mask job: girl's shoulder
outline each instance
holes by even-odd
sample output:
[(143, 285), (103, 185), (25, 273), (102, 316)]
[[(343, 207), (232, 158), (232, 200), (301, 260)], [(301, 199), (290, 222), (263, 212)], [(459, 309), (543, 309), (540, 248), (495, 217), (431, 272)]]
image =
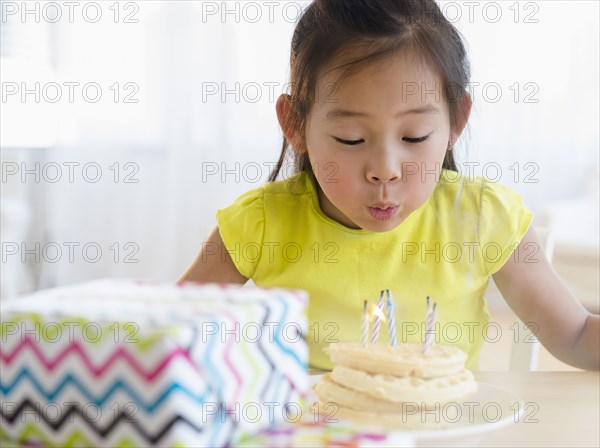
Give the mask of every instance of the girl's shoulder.
[(285, 179), (266, 183), (240, 194), (234, 201), (232, 205), (241, 206), (246, 206), (263, 207), (265, 202), (269, 202), (273, 200), (283, 199), (287, 196), (296, 197), (306, 196), (310, 197), (317, 194), (313, 184), (306, 173), (297, 173)]
[(440, 199), (452, 202), (452, 206), (473, 207), (477, 208), (482, 211), (491, 208), (518, 208), (523, 206), (523, 200), (521, 194), (509, 187), (500, 183), (481, 176), (475, 176), (467, 175), (453, 171), (444, 169), (441, 174), (437, 192)]
[(218, 210), (217, 217), (220, 222), (227, 220), (231, 222), (238, 222), (246, 220), (257, 222), (264, 221), (267, 216), (276, 216), (280, 219), (285, 216), (296, 216), (298, 208), (314, 203), (317, 194), (314, 186), (307, 173), (297, 173), (285, 179), (267, 183), (245, 192), (240, 195), (228, 206)]
[(497, 272), (508, 258), (531, 224), (533, 217), (533, 213), (524, 203), (521, 194), (502, 184), (479, 176), (469, 176), (450, 171), (444, 170), (435, 194), (436, 198), (435, 204), (438, 212), (448, 217), (446, 224), (447, 228), (452, 228), (456, 235), (468, 234), (485, 252), (483, 257), (485, 269), (488, 276)]
[(298, 172), (282, 180), (267, 183), (262, 186), (264, 195), (280, 195), (301, 196), (306, 195), (311, 196), (316, 194), (316, 191), (314, 183), (310, 176), (307, 172)]

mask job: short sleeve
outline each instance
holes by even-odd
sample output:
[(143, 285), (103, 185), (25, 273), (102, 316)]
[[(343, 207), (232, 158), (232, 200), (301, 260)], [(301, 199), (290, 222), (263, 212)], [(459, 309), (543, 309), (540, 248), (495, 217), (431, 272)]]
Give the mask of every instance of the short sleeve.
[(217, 222), (222, 240), (236, 267), (241, 274), (249, 279), (253, 277), (261, 255), (261, 250), (263, 243), (265, 223), (264, 202), (264, 188), (260, 187), (245, 193), (238, 197), (230, 206), (217, 210)]
[(533, 218), (531, 210), (524, 205), (520, 194), (503, 185), (484, 180), (482, 186), (479, 223), (479, 240), (486, 271), (489, 277), (500, 270), (516, 248), (527, 231)]

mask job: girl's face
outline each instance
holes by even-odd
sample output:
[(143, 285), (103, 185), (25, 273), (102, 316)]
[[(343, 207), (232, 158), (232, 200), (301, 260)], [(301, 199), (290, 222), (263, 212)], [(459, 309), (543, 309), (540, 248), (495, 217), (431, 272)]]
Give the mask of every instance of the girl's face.
[(395, 228), (428, 199), (436, 187), (444, 157), (450, 142), (455, 140), (451, 134), (448, 108), (442, 97), (442, 84), (436, 74), (425, 67), (401, 56), (396, 56), (380, 64), (369, 66), (343, 80), (341, 84), (333, 86), (339, 73), (333, 72), (319, 78), (318, 90), (319, 95), (313, 106), (308, 119), (306, 131), (306, 147), (316, 177), (321, 188), (319, 199), (322, 210), (329, 217), (350, 228), (360, 228), (375, 232), (388, 231)]

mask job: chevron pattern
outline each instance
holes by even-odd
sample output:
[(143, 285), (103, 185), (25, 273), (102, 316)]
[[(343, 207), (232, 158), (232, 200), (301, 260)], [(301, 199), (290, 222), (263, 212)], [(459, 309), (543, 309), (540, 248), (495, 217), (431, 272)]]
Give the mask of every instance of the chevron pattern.
[[(308, 393), (306, 331), (304, 312), (307, 297), (301, 292), (276, 289), (243, 288), (225, 285), (166, 286), (128, 282), (107, 282), (68, 289), (51, 290), (19, 303), (17, 299), (5, 303), (1, 328), (0, 367), (3, 373), (0, 382), (2, 438), (13, 443), (39, 443), (49, 446), (141, 446), (226, 446), (244, 435), (268, 427), (283, 419), (286, 403), (303, 404)], [(123, 315), (136, 318), (140, 329), (136, 343), (116, 343), (113, 338), (103, 336), (92, 342), (76, 337), (64, 337), (57, 340), (55, 335), (32, 333), (35, 328), (61, 328), (76, 322), (82, 326), (92, 322), (100, 328), (128, 327)], [(73, 313), (77, 302), (90, 305), (82, 314)], [(206, 323), (225, 331), (206, 332)], [(290, 341), (293, 328), (298, 328), (298, 337)], [(265, 405), (269, 402), (277, 403), (275, 410)], [(260, 338), (253, 337), (257, 330), (263, 330)], [(246, 409), (260, 412), (258, 418)]]

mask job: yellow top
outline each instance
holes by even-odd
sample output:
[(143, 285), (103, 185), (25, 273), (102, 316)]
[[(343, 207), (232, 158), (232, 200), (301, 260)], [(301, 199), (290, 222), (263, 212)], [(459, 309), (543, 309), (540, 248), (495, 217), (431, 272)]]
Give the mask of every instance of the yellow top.
[[(386, 232), (372, 232), (362, 229), (351, 229), (326, 216), (320, 208), (315, 184), (305, 172), (284, 180), (265, 184), (242, 195), (229, 206), (217, 212), (217, 221), (223, 241), (240, 273), (262, 287), (282, 287), (304, 289), (311, 295), (308, 310), (309, 330), (306, 336), (309, 347), (311, 368), (331, 369), (331, 363), (322, 349), (331, 342), (359, 342), (361, 338), (361, 320), (364, 298), (375, 304), (383, 288), (393, 292), (398, 342), (422, 342), (425, 336), (426, 295), (437, 303), (436, 342), (458, 346), (468, 353), (467, 368), (478, 369), (479, 352), (485, 340), (492, 341), (498, 337), (498, 329), (491, 325), (484, 295), (490, 276), (501, 268), (528, 229), (533, 216), (531, 211), (523, 205), (521, 196), (508, 188), (480, 177), (469, 177), (443, 169), (438, 184), (429, 199), (393, 230)], [(388, 342), (388, 326), (384, 321), (380, 329), (379, 342)]]

